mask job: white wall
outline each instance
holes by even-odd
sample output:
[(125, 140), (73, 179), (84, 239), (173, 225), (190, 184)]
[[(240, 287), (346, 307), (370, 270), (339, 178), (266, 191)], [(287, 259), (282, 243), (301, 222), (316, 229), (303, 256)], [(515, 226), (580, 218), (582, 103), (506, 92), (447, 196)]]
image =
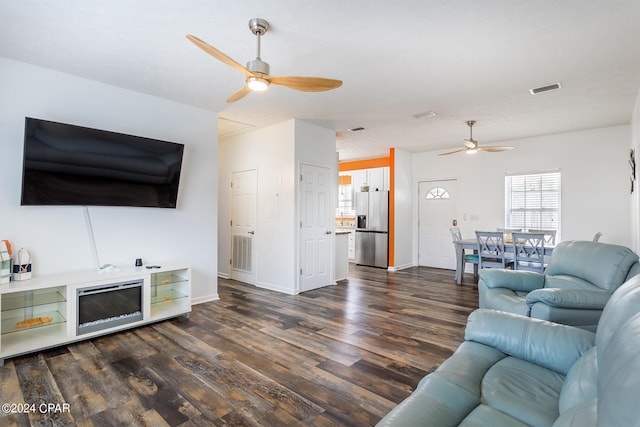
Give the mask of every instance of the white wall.
[(413, 190), (412, 157), (410, 153), (397, 149), (395, 150), (394, 179), (395, 185), (394, 194), (395, 203), (394, 210), (394, 270), (405, 268), (414, 265), (413, 260), (413, 238), (414, 234), (412, 208), (414, 202), (415, 194)]
[(33, 254), (33, 276), (95, 268), (82, 207), (20, 207), (20, 198), (24, 120), (27, 116), (176, 142), (185, 144), (185, 154), (181, 177), (177, 209), (89, 207), (100, 262), (131, 266), (137, 257), (155, 265), (178, 260), (193, 266), (193, 297), (196, 302), (217, 298), (217, 173), (217, 116), (211, 112), (70, 75), (6, 59), (0, 59), (0, 184), (0, 238), (10, 240), (14, 248), (26, 247)]
[(297, 180), (300, 164), (305, 163), (330, 166), (336, 175), (335, 135), (333, 131), (299, 120), (293, 119), (285, 122), (221, 139), (219, 158), (219, 203), (220, 207), (219, 228), (219, 246), (218, 257), (221, 277), (230, 277), (230, 212), (229, 207), (231, 174), (235, 171), (256, 169), (258, 178), (255, 269), (257, 286), (291, 294), (299, 293), (298, 280), (298, 232)]
[[(474, 155), (461, 154), (441, 157), (435, 152), (414, 154), (413, 159), (415, 195), (418, 181), (449, 179), (458, 179), (458, 221), (463, 235), (472, 237), (477, 229), (494, 229), (504, 225), (504, 178), (506, 173), (559, 169), (562, 174), (562, 190), (561, 223), (563, 240), (591, 239), (598, 230), (604, 234), (600, 241), (630, 246), (631, 242), (629, 203), (629, 168), (628, 164), (630, 131), (630, 126), (617, 126), (509, 141), (503, 141), (498, 145), (513, 145), (516, 149), (500, 153), (490, 153), (480, 152)], [(417, 233), (417, 205), (414, 203), (414, 233)], [(417, 241), (414, 245), (414, 254), (417, 254)]]
[[(640, 164), (636, 164), (636, 175), (635, 190), (630, 203), (632, 247), (636, 252), (640, 252), (640, 188), (637, 187), (640, 185)], [(640, 152), (638, 151), (640, 148), (640, 92), (639, 90), (631, 120), (631, 138), (630, 145), (635, 151), (635, 156), (636, 162), (640, 162)]]

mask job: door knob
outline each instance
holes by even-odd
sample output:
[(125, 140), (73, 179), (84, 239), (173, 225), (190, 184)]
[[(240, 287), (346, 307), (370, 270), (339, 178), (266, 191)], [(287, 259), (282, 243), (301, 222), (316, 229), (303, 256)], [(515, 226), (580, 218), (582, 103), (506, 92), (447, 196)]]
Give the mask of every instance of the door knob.
[(254, 235), (255, 233), (255, 231), (251, 230), (253, 231), (249, 231), (248, 234), (250, 234)]
[(331, 231), (327, 231), (326, 230), (325, 234), (329, 235), (333, 233)]

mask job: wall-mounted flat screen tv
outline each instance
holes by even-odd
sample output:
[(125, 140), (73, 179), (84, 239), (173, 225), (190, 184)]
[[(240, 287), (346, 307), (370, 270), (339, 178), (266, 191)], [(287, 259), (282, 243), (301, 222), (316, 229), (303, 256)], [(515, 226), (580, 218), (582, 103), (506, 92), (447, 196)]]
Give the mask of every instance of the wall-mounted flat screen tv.
[(61, 205), (100, 206), (122, 206), (172, 208), (176, 207), (184, 145), (171, 142), (26, 117), (25, 125), (21, 206)]

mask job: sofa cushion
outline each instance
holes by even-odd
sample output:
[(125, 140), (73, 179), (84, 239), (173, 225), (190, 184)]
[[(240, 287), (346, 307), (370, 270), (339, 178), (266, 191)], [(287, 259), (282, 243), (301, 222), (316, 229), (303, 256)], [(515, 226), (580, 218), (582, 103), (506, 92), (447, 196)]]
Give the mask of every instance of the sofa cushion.
[[(630, 269), (638, 260), (638, 255), (628, 248), (623, 246), (587, 241), (566, 241), (558, 244), (555, 248), (546, 271), (546, 277), (560, 275), (573, 276), (587, 281), (604, 290), (612, 292), (625, 280)], [(546, 283), (544, 287), (551, 287)]]
[[(497, 362), (486, 374), (482, 381), (481, 393), (484, 404), (507, 414), (531, 426), (549, 426), (559, 417), (558, 403), (564, 376), (556, 372), (525, 360), (514, 357), (508, 357)], [(535, 405), (530, 404), (535, 401)]]

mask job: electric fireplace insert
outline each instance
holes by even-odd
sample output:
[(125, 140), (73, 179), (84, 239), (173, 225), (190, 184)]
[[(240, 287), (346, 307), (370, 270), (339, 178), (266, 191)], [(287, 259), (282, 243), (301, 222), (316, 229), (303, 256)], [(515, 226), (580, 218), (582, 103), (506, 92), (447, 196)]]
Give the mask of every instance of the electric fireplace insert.
[(82, 288), (77, 290), (77, 316), (78, 320), (76, 334), (80, 335), (127, 324), (143, 320), (142, 307), (142, 292), (143, 280), (126, 282)]

